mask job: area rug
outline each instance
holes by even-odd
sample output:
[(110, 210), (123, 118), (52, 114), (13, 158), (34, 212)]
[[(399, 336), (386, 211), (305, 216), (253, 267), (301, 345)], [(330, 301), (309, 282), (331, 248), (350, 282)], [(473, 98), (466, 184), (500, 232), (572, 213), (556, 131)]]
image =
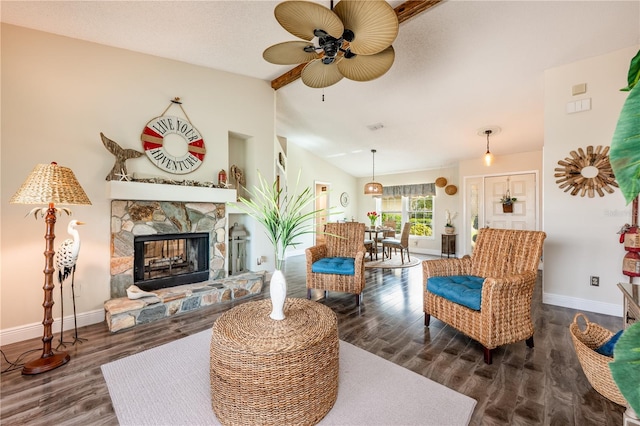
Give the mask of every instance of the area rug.
[[(211, 331), (207, 330), (173, 342), (106, 364), (101, 367), (118, 420), (121, 425), (220, 425), (211, 407), (209, 375), (209, 350)], [(340, 340), (339, 377), (338, 398), (333, 408), (319, 425), (468, 425), (475, 406), (475, 400), (408, 370)]]
[(401, 260), (400, 255), (392, 255), (391, 259), (385, 258), (384, 260), (382, 254), (379, 254), (379, 259), (371, 261), (365, 261), (365, 268), (387, 268), (391, 269), (396, 268), (406, 268), (413, 267), (420, 264), (421, 260), (411, 256), (411, 261), (407, 261), (405, 257), (405, 263), (402, 263)]

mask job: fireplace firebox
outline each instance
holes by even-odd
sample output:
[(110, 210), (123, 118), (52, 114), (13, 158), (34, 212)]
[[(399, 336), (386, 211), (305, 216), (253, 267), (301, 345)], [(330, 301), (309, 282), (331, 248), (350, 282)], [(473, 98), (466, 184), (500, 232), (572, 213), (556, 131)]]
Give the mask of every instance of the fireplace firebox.
[(143, 235), (134, 237), (134, 284), (144, 291), (150, 291), (175, 286), (205, 281), (209, 279), (209, 232), (200, 232), (198, 233), (164, 234)]

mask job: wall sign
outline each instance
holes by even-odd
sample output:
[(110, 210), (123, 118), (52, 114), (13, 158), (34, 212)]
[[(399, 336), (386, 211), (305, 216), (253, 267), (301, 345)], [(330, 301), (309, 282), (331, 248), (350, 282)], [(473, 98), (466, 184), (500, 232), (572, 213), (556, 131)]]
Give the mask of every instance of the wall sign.
[[(198, 168), (202, 163), (206, 152), (204, 141), (200, 133), (187, 119), (174, 116), (165, 116), (163, 115), (152, 119), (146, 125), (141, 135), (141, 139), (144, 151), (151, 162), (159, 168), (170, 173), (177, 174), (184, 174), (192, 172)], [(170, 134), (175, 134), (182, 137), (185, 142), (185, 150), (184, 154), (176, 156), (170, 154), (164, 145), (164, 138)]]

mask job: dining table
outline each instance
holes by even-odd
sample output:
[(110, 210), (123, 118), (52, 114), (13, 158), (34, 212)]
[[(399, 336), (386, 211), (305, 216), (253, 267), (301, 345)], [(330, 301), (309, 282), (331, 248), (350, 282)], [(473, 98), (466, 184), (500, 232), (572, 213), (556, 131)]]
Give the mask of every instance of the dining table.
[[(381, 226), (372, 227), (368, 226), (369, 227), (365, 227), (365, 232), (369, 237), (366, 239), (372, 240), (374, 244), (374, 248), (376, 255), (377, 260), (378, 245), (382, 240), (385, 236), (384, 237), (385, 232), (396, 231), (392, 228)], [(383, 260), (384, 258), (384, 252), (383, 254)]]

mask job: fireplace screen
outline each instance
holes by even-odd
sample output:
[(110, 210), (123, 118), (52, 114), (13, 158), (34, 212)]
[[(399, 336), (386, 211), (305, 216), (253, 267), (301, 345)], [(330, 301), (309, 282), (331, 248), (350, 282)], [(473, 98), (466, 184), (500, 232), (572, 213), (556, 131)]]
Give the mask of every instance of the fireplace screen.
[(143, 290), (147, 291), (209, 280), (209, 233), (184, 233), (182, 234), (168, 234), (136, 236), (134, 242), (134, 283)]

